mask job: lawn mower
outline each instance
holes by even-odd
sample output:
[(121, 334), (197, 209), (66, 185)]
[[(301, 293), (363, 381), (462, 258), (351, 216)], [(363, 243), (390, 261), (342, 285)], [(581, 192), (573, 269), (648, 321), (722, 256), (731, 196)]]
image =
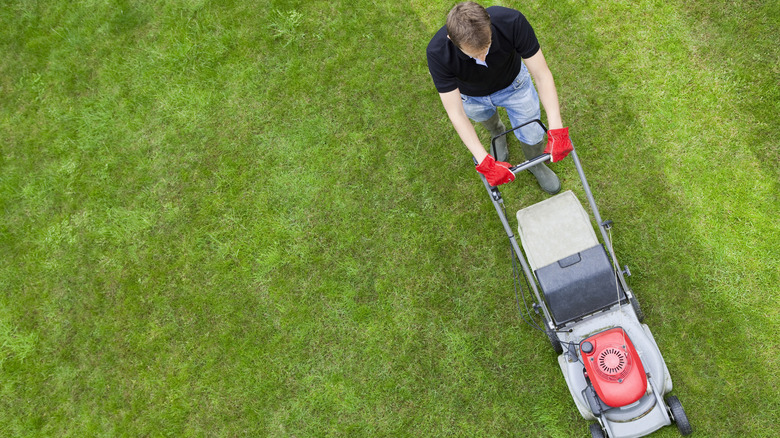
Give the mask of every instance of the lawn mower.
[[(692, 429), (678, 397), (668, 395), (672, 388), (671, 376), (649, 327), (642, 322), (644, 317), (638, 302), (625, 279), (631, 275), (628, 267), (620, 268), (611, 241), (612, 222), (602, 220), (575, 149), (569, 154), (575, 165), (603, 243), (598, 240), (590, 218), (573, 191), (565, 191), (518, 211), (516, 216), (522, 251), (507, 219), (501, 192), (480, 175), (510, 242), (517, 304), (524, 321), (547, 334), (575, 404), (584, 419), (590, 421), (589, 430), (593, 438), (629, 438), (645, 436), (675, 422), (681, 435), (690, 435)], [(550, 160), (550, 154), (543, 154), (510, 168), (515, 175), (533, 166)], [(538, 123), (546, 133), (546, 128), (540, 120), (533, 120), (492, 137), (492, 154), (496, 156), (495, 140), (529, 124)], [(528, 298), (521, 283), (518, 262), (525, 277), (525, 291), (533, 291), (533, 298)], [(518, 289), (525, 307), (522, 311)]]

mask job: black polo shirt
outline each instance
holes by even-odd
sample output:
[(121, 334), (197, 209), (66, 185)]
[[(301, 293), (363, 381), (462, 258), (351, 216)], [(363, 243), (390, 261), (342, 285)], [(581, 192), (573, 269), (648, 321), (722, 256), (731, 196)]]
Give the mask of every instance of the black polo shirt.
[(528, 58), (536, 54), (541, 47), (531, 26), (520, 12), (509, 8), (494, 6), (487, 9), (491, 21), (492, 41), (486, 60), (487, 67), (477, 64), (475, 60), (466, 55), (448, 39), (445, 25), (434, 35), (427, 48), (428, 67), (438, 92), (445, 93), (457, 89), (464, 94), (474, 96), (486, 96), (509, 86), (521, 70), (521, 58)]

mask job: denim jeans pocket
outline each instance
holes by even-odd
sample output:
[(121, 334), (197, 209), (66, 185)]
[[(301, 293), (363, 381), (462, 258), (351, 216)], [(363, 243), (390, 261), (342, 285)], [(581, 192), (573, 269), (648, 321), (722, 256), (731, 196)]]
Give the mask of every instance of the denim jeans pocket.
[(518, 75), (513, 82), (513, 88), (514, 90), (518, 90), (526, 86), (527, 81), (528, 79), (528, 75)]
[(527, 82), (530, 78), (530, 74), (523, 63), (520, 71), (514, 80), (512, 85), (514, 90), (517, 90), (526, 86)]

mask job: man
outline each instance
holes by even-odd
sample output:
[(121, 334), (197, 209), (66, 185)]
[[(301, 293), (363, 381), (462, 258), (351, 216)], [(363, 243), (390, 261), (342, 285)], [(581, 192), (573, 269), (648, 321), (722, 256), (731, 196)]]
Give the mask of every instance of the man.
[[(482, 145), (469, 118), (483, 124), (494, 137), (506, 130), (497, 111), (497, 107), (505, 107), (513, 127), (540, 117), (539, 100), (546, 111), (549, 130), (547, 148), (544, 143), (544, 131), (537, 123), (514, 131), (527, 160), (546, 152), (553, 155), (552, 162), (562, 159), (572, 148), (567, 129), (563, 127), (556, 86), (532, 27), (521, 13), (512, 9), (495, 6), (486, 9), (474, 2), (464, 2), (454, 6), (448, 15), (446, 25), (435, 34), (427, 48), (427, 55), (429, 70), (444, 107), (456, 131), (478, 163), (477, 169), (494, 186), (515, 180), (509, 169), (506, 136), (496, 141), (497, 157), (492, 157)], [(561, 187), (560, 181), (553, 171), (542, 163), (529, 169), (536, 178), (542, 189), (551, 194), (557, 193)]]

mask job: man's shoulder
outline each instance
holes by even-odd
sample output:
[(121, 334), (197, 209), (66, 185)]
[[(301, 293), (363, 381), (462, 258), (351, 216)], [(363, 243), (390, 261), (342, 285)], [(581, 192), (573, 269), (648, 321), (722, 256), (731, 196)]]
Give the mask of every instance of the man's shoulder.
[(521, 12), (515, 9), (499, 6), (491, 6), (486, 9), (493, 25), (511, 24), (519, 20), (523, 20), (524, 16)]
[(447, 64), (452, 60), (453, 56), (451, 44), (447, 34), (446, 25), (436, 32), (430, 41), (426, 49), (426, 54), (429, 64), (433, 63), (440, 64)]
[(440, 29), (434, 35), (428, 45), (426, 51), (427, 61), (430, 73), (437, 89), (441, 93), (451, 91), (457, 88), (457, 84), (452, 70), (456, 55), (453, 50), (451, 42), (447, 36), (446, 26)]
[(427, 47), (427, 52), (439, 52), (445, 48), (448, 42), (446, 26), (442, 26), (433, 36), (430, 41)]
[(491, 6), (486, 8), (487, 11), (491, 18), (491, 20), (494, 16), (503, 17), (517, 17), (518, 15), (522, 15), (521, 12), (515, 9), (501, 6)]

